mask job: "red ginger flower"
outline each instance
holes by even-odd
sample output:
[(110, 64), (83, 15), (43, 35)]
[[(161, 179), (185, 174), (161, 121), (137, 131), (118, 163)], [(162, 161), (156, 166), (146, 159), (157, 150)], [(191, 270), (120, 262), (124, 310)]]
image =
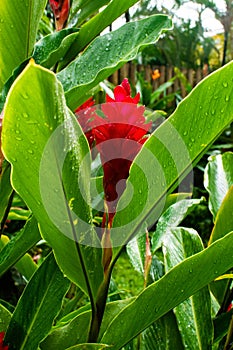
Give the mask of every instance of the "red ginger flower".
[[(130, 97), (130, 86), (128, 80), (124, 79), (121, 85), (117, 86), (114, 90), (114, 99), (107, 96), (106, 99), (107, 103), (101, 105), (101, 113), (105, 115), (102, 119), (97, 111), (89, 107), (86, 111), (86, 119), (82, 116), (78, 119), (86, 135), (90, 146), (93, 146), (93, 140), (95, 140), (97, 150), (99, 151), (103, 167), (104, 175), (103, 183), (104, 187), (105, 199), (108, 211), (108, 226), (112, 227), (112, 221), (116, 211), (116, 206), (120, 197), (125, 189), (130, 167), (132, 162), (146, 140), (145, 136), (150, 128), (152, 123), (145, 124), (144, 110), (144, 106), (136, 106), (140, 98), (139, 92), (135, 97)], [(106, 214), (104, 214), (102, 227), (106, 226)]]
[(4, 340), (5, 332), (0, 332), (0, 350), (8, 350), (9, 346), (5, 345), (4, 344)]
[(53, 12), (55, 19), (56, 30), (58, 31), (64, 28), (66, 24), (69, 15), (70, 5), (70, 0), (49, 0), (50, 6)]

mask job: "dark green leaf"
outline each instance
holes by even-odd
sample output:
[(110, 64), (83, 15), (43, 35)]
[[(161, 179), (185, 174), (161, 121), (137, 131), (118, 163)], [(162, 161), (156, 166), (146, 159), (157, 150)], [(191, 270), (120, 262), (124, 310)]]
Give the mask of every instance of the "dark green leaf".
[[(86, 93), (92, 88), (111, 74), (126, 62), (133, 59), (136, 55), (140, 47), (156, 42), (163, 31), (171, 28), (171, 22), (166, 15), (156, 15), (140, 21), (128, 23), (115, 31), (96, 38), (81, 55), (74, 60), (69, 66), (57, 74), (58, 78), (63, 84), (66, 95), (68, 106), (73, 110), (82, 103)], [(95, 57), (95, 62), (93, 65), (93, 57)], [(81, 29), (79, 34), (81, 36)]]
[[(118, 350), (125, 344), (166, 313), (175, 307), (209, 283), (218, 276), (226, 271), (233, 266), (233, 255), (232, 251), (233, 237), (233, 232), (214, 243), (209, 247), (201, 252), (194, 255), (173, 268), (163, 277), (158, 281), (152, 284), (148, 287), (130, 304), (123, 309), (112, 321), (109, 325), (100, 341), (105, 344), (113, 344), (113, 349)], [(208, 266), (208, 269), (203, 269), (203, 266)], [(126, 324), (128, 327), (122, 327), (122, 324)]]
[(29, 350), (38, 349), (39, 342), (46, 336), (50, 329), (54, 320), (60, 309), (63, 297), (69, 286), (70, 282), (65, 278), (63, 276), (55, 261), (53, 254), (50, 254), (38, 269), (26, 287), (14, 312), (6, 334), (5, 341), (10, 344), (12, 348), (19, 350)]
[[(79, 35), (76, 42), (75, 41), (73, 45), (67, 54), (64, 60), (61, 64), (62, 67), (68, 63), (72, 60), (96, 37), (108, 26), (116, 19), (122, 15), (126, 10), (137, 2), (137, 0), (129, 0), (125, 1), (113, 0), (108, 2), (110, 3), (105, 8), (92, 18), (90, 19), (81, 27)], [(89, 1), (82, 1), (80, 5), (86, 10), (83, 14), (87, 11), (94, 8), (99, 6), (100, 0), (91, 1), (91, 5)], [(101, 0), (102, 4), (103, 3), (108, 1)], [(100, 50), (101, 46), (99, 46), (97, 50), (98, 51)], [(82, 12), (80, 15), (82, 16)], [(96, 52), (95, 55), (96, 58)]]

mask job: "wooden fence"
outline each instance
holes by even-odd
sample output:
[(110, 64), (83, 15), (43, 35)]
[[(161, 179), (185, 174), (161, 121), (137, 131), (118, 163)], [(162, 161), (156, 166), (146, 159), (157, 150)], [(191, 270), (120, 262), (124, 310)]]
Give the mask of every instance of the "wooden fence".
[[(156, 90), (159, 86), (175, 76), (176, 75), (174, 67), (168, 66), (152, 66), (148, 65), (146, 66), (130, 62), (121, 67), (118, 71), (115, 72), (110, 76), (109, 81), (116, 85), (120, 84), (125, 77), (129, 78), (130, 82), (135, 85), (137, 77), (136, 76), (136, 72), (141, 72), (143, 75), (145, 80), (152, 84), (153, 90)], [(181, 72), (184, 76), (186, 78), (186, 82), (190, 84), (191, 87), (193, 87), (205, 77), (208, 73), (208, 67), (198, 68), (196, 70), (190, 69), (182, 69)], [(177, 92), (180, 91), (182, 97), (185, 97), (187, 94), (187, 90), (185, 86), (184, 80), (177, 78), (172, 86), (167, 89), (167, 93)], [(153, 79), (152, 74), (157, 69), (160, 75), (157, 79)]]

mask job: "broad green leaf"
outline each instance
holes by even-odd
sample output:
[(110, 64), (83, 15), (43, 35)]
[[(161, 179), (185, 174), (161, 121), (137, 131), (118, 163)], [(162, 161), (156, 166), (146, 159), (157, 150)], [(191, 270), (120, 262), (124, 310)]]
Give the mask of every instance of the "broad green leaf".
[(226, 195), (222, 201), (219, 209), (216, 216), (215, 223), (209, 242), (209, 244), (213, 243), (216, 240), (223, 237), (224, 235), (233, 230), (233, 217), (232, 213), (233, 203), (233, 184), (228, 191)]
[[(119, 349), (130, 340), (162, 316), (202, 288), (208, 284), (217, 277), (222, 274), (233, 266), (233, 255), (232, 251), (233, 237), (233, 231), (223, 238), (215, 242), (205, 250), (190, 257), (173, 268), (163, 277), (158, 281), (152, 284), (148, 287), (130, 304), (123, 309), (112, 321), (102, 337), (99, 341), (105, 344), (113, 345), (113, 350)], [(208, 269), (203, 269), (203, 266), (208, 266)], [(128, 327), (122, 327), (122, 324), (126, 324)]]
[[(213, 330), (211, 318), (211, 304), (210, 295), (208, 287), (204, 287), (175, 308), (174, 311), (178, 324), (178, 325), (185, 348), (189, 348), (190, 350), (203, 349), (211, 349), (213, 334)], [(177, 265), (188, 257), (193, 255), (203, 249), (202, 241), (196, 231), (188, 228), (172, 228), (167, 230), (163, 238), (162, 244), (162, 248), (164, 256), (165, 270), (167, 272), (172, 268)], [(186, 287), (185, 284), (180, 292), (181, 294)]]
[[(143, 146), (141, 150), (135, 159), (130, 169), (130, 175), (127, 181), (126, 189), (118, 203), (118, 208), (113, 222), (112, 235), (112, 240), (113, 246), (122, 245), (126, 243), (145, 226), (152, 226), (161, 214), (163, 210), (167, 194), (173, 191), (177, 186), (190, 172), (192, 168), (199, 160), (214, 141), (233, 120), (233, 99), (228, 98), (232, 91), (232, 84), (231, 77), (233, 73), (233, 61), (222, 68), (210, 75), (199, 84), (192, 91), (178, 106), (174, 113), (158, 128), (154, 132)], [(115, 252), (116, 256), (119, 253), (120, 247)], [(131, 189), (135, 189), (133, 193)]]
[[(106, 78), (126, 62), (133, 59), (136, 55), (140, 47), (156, 42), (163, 31), (171, 28), (171, 21), (166, 15), (155, 15), (143, 20), (126, 24), (117, 30), (96, 38), (81, 55), (76, 58), (70, 65), (57, 74), (58, 79), (62, 82), (66, 95), (67, 102), (69, 107), (74, 110), (77, 106), (83, 102), (84, 95), (97, 84)], [(95, 57), (95, 62), (93, 65), (93, 57)], [(81, 29), (78, 36), (81, 37)]]
[[(5, 162), (4, 161), (3, 166), (2, 173), (0, 179), (0, 199), (1, 197), (0, 204), (0, 222), (2, 227), (5, 223), (5, 219), (7, 218), (9, 210), (10, 210), (9, 206), (11, 206), (11, 202), (13, 197), (13, 190), (10, 181), (10, 174), (11, 168), (9, 163)], [(1, 230), (3, 228), (1, 227), (0, 227)]]
[(36, 44), (32, 56), (35, 60), (36, 63), (40, 64), (45, 67), (48, 68), (52, 67), (53, 65), (64, 57), (66, 53), (69, 49), (73, 42), (77, 39), (78, 33), (77, 29), (70, 28), (68, 29), (64, 29), (54, 33), (48, 35), (44, 37), (38, 42)]
[[(33, 247), (41, 238), (38, 228), (38, 224), (34, 217), (30, 218), (22, 229), (13, 237), (8, 242), (1, 251), (0, 260), (0, 275), (2, 275), (9, 269), (16, 264), (16, 268), (17, 267), (22, 274), (26, 274), (25, 278), (29, 279), (36, 268), (35, 263), (34, 265), (30, 259), (29, 263), (29, 257), (23, 258), (27, 251)], [(23, 259), (20, 264), (19, 261), (20, 259)], [(25, 261), (26, 266), (23, 265)], [(18, 261), (19, 265), (17, 265)]]
[[(162, 242), (165, 237), (166, 239), (166, 234), (167, 230), (170, 234), (170, 230), (179, 226), (180, 224), (185, 218), (195, 207), (196, 206), (201, 203), (201, 200), (197, 199), (185, 199), (171, 205), (163, 214), (159, 219), (156, 227), (156, 231), (153, 235), (152, 238), (152, 251), (154, 252), (161, 247)], [(169, 195), (168, 198), (170, 197)]]
[(91, 225), (91, 216), (89, 188), (90, 168), (89, 169), (90, 157), (87, 142), (76, 120), (66, 106), (61, 84), (56, 79), (55, 75), (49, 71), (31, 62), (14, 83), (9, 94), (5, 109), (5, 116), (3, 124), (2, 140), (4, 152), (6, 157), (12, 165), (13, 170), (12, 177), (13, 186), (27, 204), (38, 221), (41, 233), (44, 238), (53, 248), (57, 262), (64, 273), (84, 291), (92, 297), (96, 294), (102, 279), (101, 249), (97, 248), (99, 243)]
[[(229, 232), (233, 230), (233, 217), (232, 213), (233, 203), (233, 186), (231, 186), (226, 195), (223, 199), (220, 207), (216, 215), (214, 227), (210, 237), (209, 244), (211, 244), (218, 239), (221, 238)], [(220, 304), (221, 305), (224, 300), (226, 294), (230, 287), (230, 281), (227, 280), (223, 281), (218, 280), (211, 283), (210, 287), (212, 292)], [(216, 188), (216, 192), (220, 190)]]
[(38, 25), (47, 1), (43, 0), (39, 1), (35, 0), (26, 0), (22, 1), (14, 0), (9, 1), (7, 0), (1, 0), (0, 23), (0, 30), (1, 34), (0, 38), (0, 90), (2, 90), (4, 84), (12, 74), (13, 70), (32, 54), (33, 47), (35, 42)]
[(158, 320), (145, 330), (142, 334), (142, 348), (145, 350), (149, 350), (153, 349), (160, 350), (184, 350), (184, 346), (182, 342), (181, 336), (177, 324), (176, 319), (172, 311), (170, 311), (165, 315)]
[[(209, 193), (209, 206), (210, 210), (213, 215), (215, 221), (216, 216), (221, 204), (229, 189), (233, 184), (233, 152), (227, 152), (222, 155), (211, 156), (205, 170), (204, 183), (205, 187)], [(230, 94), (230, 91), (227, 92)]]
[[(91, 317), (91, 311), (85, 311), (77, 316), (70, 322), (64, 326), (55, 328), (41, 344), (40, 346), (42, 350), (53, 349), (59, 350), (63, 350), (74, 345), (79, 344), (86, 343), (88, 335), (88, 330)], [(125, 306), (132, 302), (133, 298), (130, 299), (108, 303), (106, 306), (105, 312), (100, 332), (100, 337), (105, 330), (108, 326), (113, 317), (117, 315)]]
[(7, 328), (11, 318), (11, 314), (4, 306), (0, 304), (0, 332), (5, 331), (6, 331)]
[(58, 313), (62, 304), (62, 300), (70, 284), (69, 280), (64, 277), (57, 265), (52, 252), (40, 266), (29, 282), (22, 295), (16, 307), (7, 330), (5, 338), (6, 343), (8, 343), (14, 348), (20, 350), (37, 350), (39, 343), (48, 333), (52, 325), (54, 319)]
[[(80, 32), (76, 42), (72, 46), (64, 59), (64, 62), (61, 62), (62, 67), (68, 63), (73, 59), (97, 36), (108, 26), (115, 20), (119, 17), (124, 13), (125, 13), (127, 9), (134, 5), (138, 0), (128, 0), (126, 1), (112, 0), (104, 9), (95, 16), (87, 21), (80, 29)], [(87, 12), (90, 8), (90, 0), (88, 5), (86, 1), (81, 4)], [(92, 1), (91, 8), (98, 6), (99, 0), (95, 0), (97, 1)], [(98, 51), (102, 48), (99, 46), (97, 50)], [(102, 0), (102, 3), (107, 2)], [(96, 51), (95, 54), (96, 57)]]
[[(73, 18), (77, 18), (76, 25), (80, 26), (88, 17), (97, 11), (103, 6), (107, 4), (110, 0), (94, 0), (96, 1), (88, 0), (73, 0), (70, 13), (70, 18), (73, 23)], [(78, 17), (77, 15), (78, 12)]]

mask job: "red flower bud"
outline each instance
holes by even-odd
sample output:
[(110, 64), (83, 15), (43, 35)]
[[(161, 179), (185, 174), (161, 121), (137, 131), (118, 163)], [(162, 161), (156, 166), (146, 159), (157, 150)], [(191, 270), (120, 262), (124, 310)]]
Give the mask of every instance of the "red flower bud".
[(64, 28), (66, 24), (69, 15), (70, 5), (70, 0), (49, 0), (50, 6), (53, 12), (55, 19), (56, 30), (58, 31)]

